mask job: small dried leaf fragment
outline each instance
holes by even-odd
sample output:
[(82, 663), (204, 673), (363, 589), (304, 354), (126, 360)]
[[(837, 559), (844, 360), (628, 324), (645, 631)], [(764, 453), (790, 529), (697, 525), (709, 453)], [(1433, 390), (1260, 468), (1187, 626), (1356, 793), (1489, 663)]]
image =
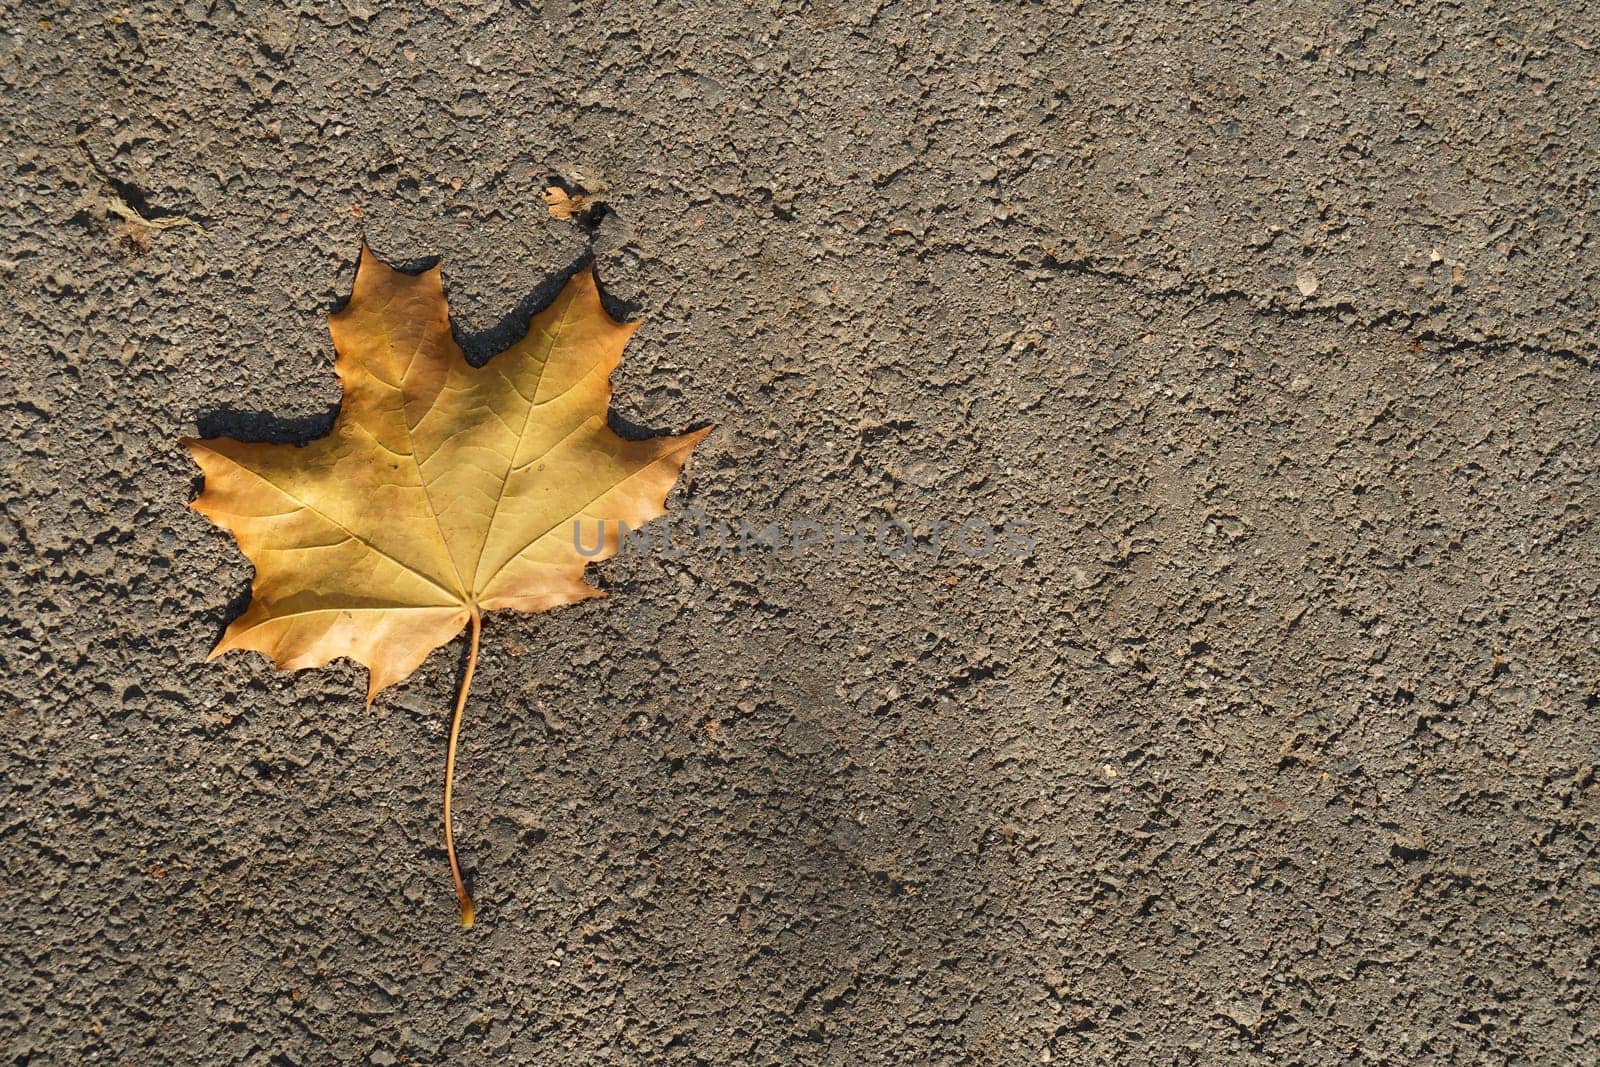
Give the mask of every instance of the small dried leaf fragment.
[(559, 187), (553, 185), (548, 187), (543, 195), (550, 216), (557, 219), (565, 220), (583, 214), (600, 201), (583, 194), (574, 195)]
[[(411, 674), (429, 653), (472, 625), (472, 671), (482, 613), (505, 609), (535, 613), (603, 594), (583, 581), (584, 566), (616, 554), (618, 521), (635, 528), (658, 516), (691, 450), (712, 428), (640, 441), (625, 440), (609, 429), (610, 378), (636, 325), (616, 322), (603, 310), (592, 268), (581, 270), (532, 322), (524, 338), (480, 367), (471, 366), (453, 339), (438, 266), (415, 276), (395, 271), (363, 247), (351, 300), (329, 320), (344, 397), (330, 433), (304, 447), (221, 438), (183, 441), (204, 472), (205, 488), (192, 507), (232, 533), (255, 569), (250, 605), (229, 626), (211, 656), (239, 648), (262, 652), (283, 669), (315, 668), (343, 655), (369, 668), (368, 700)], [(574, 546), (573, 521), (603, 525), (606, 537), (598, 552), (582, 556)], [(465, 686), (452, 730), (451, 767)], [(471, 912), (456, 872), (466, 922)]]

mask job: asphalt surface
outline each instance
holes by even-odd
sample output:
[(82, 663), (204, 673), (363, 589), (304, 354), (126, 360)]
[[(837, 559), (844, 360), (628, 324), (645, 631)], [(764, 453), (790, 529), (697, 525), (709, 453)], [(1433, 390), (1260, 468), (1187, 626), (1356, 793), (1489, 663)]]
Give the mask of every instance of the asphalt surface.
[[(57, 4), (27, 0), (0, 14), (0, 158), (9, 170), (0, 261), (0, 790), (0, 1047), (8, 1064), (1576, 1064), (1600, 1062), (1600, 866), (1596, 296), (1600, 291), (1600, 12), (1590, 3), (1119, 5), (1101, 3), (524, 4)], [(698, 542), (597, 567), (610, 597), (544, 615), (491, 617), (464, 734), (456, 824), (480, 925), (458, 928), (437, 813), (459, 644), (368, 710), (355, 667), (278, 674), (261, 656), (204, 657), (248, 593), (249, 564), (187, 504), (198, 490), (183, 433), (304, 441), (327, 427), (337, 396), (325, 315), (348, 295), (360, 242), (413, 267), (441, 257), (458, 336), (475, 360), (495, 353), (590, 255), (617, 314), (643, 319), (616, 380), (619, 424), (646, 433), (716, 422), (670, 505), (708, 525), (907, 522), (924, 546), (904, 555), (832, 540), (787, 551)], [(979, 533), (1031, 521), (1027, 552), (926, 546), (942, 523)], [(607, 206), (557, 220), (541, 198), (552, 179)]]

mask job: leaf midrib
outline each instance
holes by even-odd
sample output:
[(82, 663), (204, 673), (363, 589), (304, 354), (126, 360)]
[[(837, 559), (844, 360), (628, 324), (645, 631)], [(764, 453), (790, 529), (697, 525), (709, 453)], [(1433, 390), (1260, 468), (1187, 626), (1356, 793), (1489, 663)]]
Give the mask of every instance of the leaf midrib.
[[(472, 588), (469, 594), (472, 601), (488, 587), (486, 582), (482, 588), (478, 588), (478, 575), (485, 552), (490, 542), (498, 515), (521, 444), (525, 437), (535, 408), (539, 407), (538, 399), (543, 380), (548, 370), (555, 346), (566, 327), (576, 300), (564, 290), (562, 296), (566, 296), (566, 304), (549, 337), (524, 415), (523, 423), (516, 437), (516, 442), (507, 459), (506, 470), (499, 479), (499, 488), (474, 561)], [(520, 400), (522, 396), (521, 390), (515, 390)], [(500, 572), (498, 568), (490, 580)]]
[[(457, 595), (463, 602), (472, 603), (474, 598), (468, 593), (442, 525), (442, 520), (434, 504), (430, 488), (422, 470), (422, 459), (418, 456), (408, 409), (405, 385), (410, 370), (423, 346), (420, 339), (405, 369), (401, 374), (399, 387), (394, 387), (399, 399), (402, 425), (405, 429), (412, 462), (429, 512), (434, 521), (443, 552), (456, 577), (458, 589)], [(392, 353), (394, 349), (386, 317), (380, 313), (379, 320), (387, 349)], [(447, 320), (447, 337), (452, 345), (454, 338), (450, 334)]]

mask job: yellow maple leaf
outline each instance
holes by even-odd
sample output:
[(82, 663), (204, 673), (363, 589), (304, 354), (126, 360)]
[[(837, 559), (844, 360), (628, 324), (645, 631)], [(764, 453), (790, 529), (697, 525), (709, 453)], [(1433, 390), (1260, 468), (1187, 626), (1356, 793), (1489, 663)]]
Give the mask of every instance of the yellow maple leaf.
[[(617, 323), (603, 310), (592, 268), (576, 273), (551, 305), (534, 317), (524, 338), (480, 367), (470, 366), (452, 336), (438, 266), (415, 276), (396, 271), (363, 248), (351, 300), (329, 319), (344, 398), (329, 435), (302, 446), (221, 439), (183, 440), (205, 474), (205, 489), (191, 507), (231, 532), (255, 568), (250, 605), (225, 631), (211, 656), (239, 648), (265, 653), (282, 669), (312, 668), (344, 655), (369, 668), (368, 704), (383, 689), (408, 677), (431, 652), (471, 626), (471, 646), (450, 730), (445, 792), (445, 838), (465, 926), (474, 913), (456, 863), (450, 819), (450, 798), (460, 721), (478, 654), (482, 613), (502, 609), (537, 612), (603, 594), (582, 580), (585, 566), (616, 554), (619, 522), (635, 528), (659, 516), (690, 450), (711, 430), (630, 442), (607, 426), (611, 376), (637, 323)], [(598, 551), (577, 551), (572, 523), (597, 524), (605, 531)]]

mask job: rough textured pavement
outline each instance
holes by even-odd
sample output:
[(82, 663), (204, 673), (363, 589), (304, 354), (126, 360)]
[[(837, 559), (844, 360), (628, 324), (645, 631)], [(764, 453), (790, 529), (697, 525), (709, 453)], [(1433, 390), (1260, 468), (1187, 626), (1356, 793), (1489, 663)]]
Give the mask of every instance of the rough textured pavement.
[[(4, 694), (0, 1042), (8, 1064), (1568, 1064), (1600, 1062), (1600, 916), (1596, 293), (1600, 293), (1600, 13), (1591, 2), (1128, 6), (1086, 2), (302, 4), (21, 4), (0, 15), (6, 242), (0, 253), (0, 694)], [(249, 569), (226, 536), (184, 507), (198, 489), (181, 433), (305, 440), (326, 426), (337, 394), (324, 316), (347, 295), (361, 240), (403, 265), (439, 258), (466, 351), (487, 358), (592, 253), (617, 313), (645, 319), (617, 379), (619, 416), (642, 431), (718, 422), (673, 502), (715, 518), (1035, 522), (1032, 555), (729, 552), (618, 558), (597, 572), (612, 597), (537, 617), (493, 617), (465, 730), (457, 826), (482, 922), (458, 929), (436, 811), (458, 644), (369, 711), (351, 666), (280, 675), (258, 656), (204, 657), (247, 593)], [(592, 224), (551, 219), (539, 196), (552, 175), (611, 204)]]

